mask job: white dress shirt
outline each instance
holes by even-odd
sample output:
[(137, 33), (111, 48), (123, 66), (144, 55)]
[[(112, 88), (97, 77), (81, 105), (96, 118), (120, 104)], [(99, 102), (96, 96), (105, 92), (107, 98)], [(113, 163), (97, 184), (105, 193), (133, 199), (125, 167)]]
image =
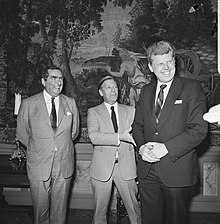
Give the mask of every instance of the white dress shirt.
[[(110, 119), (111, 117), (111, 111), (112, 113), (111, 107), (114, 106), (115, 114), (116, 114), (117, 124), (119, 128), (119, 123), (118, 108), (118, 103), (116, 102), (112, 105), (105, 102), (104, 101), (105, 106), (106, 106), (109, 113)], [(119, 135), (117, 132), (118, 138), (118, 146), (120, 144)], [(116, 158), (118, 158), (118, 151), (116, 151)]]
[[(51, 100), (52, 96), (47, 93), (45, 89), (43, 92), (43, 94), (47, 108), (48, 112), (49, 117), (50, 116), (52, 108), (52, 105)], [(58, 119), (59, 103), (59, 96), (55, 97), (54, 101), (56, 110), (57, 117), (57, 121), (58, 123)]]
[(164, 95), (164, 100), (162, 106), (162, 108), (164, 104), (168, 94), (170, 87), (172, 83), (173, 79), (169, 82), (165, 83), (163, 83), (158, 80), (157, 83), (156, 91), (155, 100), (155, 104), (156, 106), (156, 101), (160, 90), (160, 86), (163, 84), (167, 85), (165, 86), (167, 87), (163, 89)]
[(119, 121), (118, 114), (118, 103), (116, 102), (112, 105), (109, 104), (105, 102), (104, 103), (106, 106), (110, 116), (111, 118), (111, 111), (112, 113), (111, 107), (114, 106), (114, 110), (116, 115), (117, 123), (117, 124), (119, 128), (119, 124), (118, 119)]
[[(43, 94), (47, 108), (49, 117), (50, 117), (51, 112), (52, 108), (52, 105), (51, 100), (52, 96), (47, 93), (45, 89), (43, 92)], [(58, 124), (58, 119), (59, 103), (59, 96), (55, 97), (54, 101), (56, 110), (57, 120), (57, 126)], [(58, 150), (56, 146), (55, 149), (56, 152)]]

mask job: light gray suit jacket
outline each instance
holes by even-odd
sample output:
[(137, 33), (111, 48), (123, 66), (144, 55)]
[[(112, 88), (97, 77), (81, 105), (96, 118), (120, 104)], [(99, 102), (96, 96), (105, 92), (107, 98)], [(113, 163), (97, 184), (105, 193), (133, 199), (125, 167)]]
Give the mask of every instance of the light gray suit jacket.
[[(127, 142), (121, 142), (118, 146), (118, 134), (114, 132), (112, 122), (108, 111), (104, 103), (99, 105), (88, 110), (87, 122), (88, 130), (88, 134), (91, 141), (94, 146), (94, 151), (91, 163), (90, 170), (90, 177), (102, 181), (106, 181), (110, 178), (113, 171), (115, 160), (115, 154), (118, 149), (118, 165), (120, 174), (122, 178), (126, 180), (130, 180), (136, 178), (136, 168), (135, 153), (134, 148), (132, 144)], [(130, 128), (134, 118), (135, 108), (127, 105), (118, 104), (119, 126), (119, 132), (123, 132)]]
[(55, 149), (57, 147), (57, 155), (60, 161), (62, 175), (65, 178), (72, 176), (74, 169), (74, 149), (73, 140), (78, 136), (79, 130), (79, 115), (75, 100), (62, 94), (60, 95), (59, 99), (58, 126), (55, 133), (52, 128), (45, 101), (43, 96), (43, 92), (35, 95), (24, 100), (21, 105), (17, 119), (17, 126), (16, 135), (20, 142), (27, 147), (27, 170), (29, 179), (36, 179), (44, 181), (48, 179), (51, 172)]

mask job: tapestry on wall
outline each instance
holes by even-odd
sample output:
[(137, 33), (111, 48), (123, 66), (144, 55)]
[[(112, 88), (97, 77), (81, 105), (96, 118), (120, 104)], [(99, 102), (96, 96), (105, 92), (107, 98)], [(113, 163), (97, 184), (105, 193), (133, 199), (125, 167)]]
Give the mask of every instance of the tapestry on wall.
[[(120, 92), (119, 101), (125, 104), (135, 106), (142, 87), (151, 82), (154, 78), (153, 74), (149, 71), (145, 54), (145, 49), (156, 40), (167, 40), (173, 43), (176, 48), (176, 62), (180, 75), (200, 81), (207, 97), (208, 107), (220, 103), (220, 77), (217, 67), (217, 1), (205, 0), (196, 1), (192, 0), (185, 1), (179, 0), (160, 1), (156, 0), (134, 0), (106, 1), (102, 0), (78, 1), (69, 1), (69, 5), (64, 2), (51, 5), (49, 1), (45, 1), (44, 6), (37, 1), (21, 4), (16, 0), (12, 5), (4, 5), (3, 23), (0, 41), (1, 45), (0, 52), (0, 143), (14, 143), (15, 139), (16, 117), (14, 113), (15, 101), (15, 94), (21, 94), (21, 100), (42, 90), (40, 79), (43, 68), (51, 63), (60, 66), (64, 74), (65, 80), (64, 93), (75, 98), (80, 111), (81, 121), (81, 135), (78, 142), (88, 142), (86, 123), (87, 109), (101, 103), (102, 99), (99, 95), (97, 87), (98, 80), (105, 75), (111, 75), (115, 77), (118, 83)], [(212, 144), (219, 145), (219, 126), (215, 124), (210, 125)], [(12, 29), (8, 31), (9, 23)]]

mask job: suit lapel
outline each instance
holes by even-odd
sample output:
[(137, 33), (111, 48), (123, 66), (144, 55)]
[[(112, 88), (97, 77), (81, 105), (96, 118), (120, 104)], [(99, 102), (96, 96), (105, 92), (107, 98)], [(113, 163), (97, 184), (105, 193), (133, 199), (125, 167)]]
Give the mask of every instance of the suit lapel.
[(151, 120), (154, 126), (158, 126), (157, 125), (155, 117), (155, 101), (156, 89), (157, 83), (156, 81), (152, 83), (153, 84), (149, 86), (149, 92), (145, 93), (148, 95), (145, 96), (150, 105), (148, 109), (147, 107), (146, 110), (148, 110), (148, 114), (150, 114), (151, 118)]
[[(50, 128), (51, 126), (50, 118), (49, 116), (45, 100), (43, 96), (43, 93), (40, 93), (38, 99), (36, 101), (37, 106), (40, 112), (46, 123)], [(66, 109), (67, 105), (66, 101), (62, 95), (60, 95), (59, 100), (59, 104), (58, 121), (58, 128), (63, 118), (65, 111), (65, 107)]]
[(109, 131), (112, 131), (113, 129), (113, 127), (111, 119), (107, 108), (104, 103), (104, 101), (100, 106), (100, 116), (101, 116)]
[[(112, 123), (111, 118), (107, 109), (104, 103), (103, 102), (100, 106), (100, 113), (105, 124), (109, 131), (113, 131), (114, 130), (113, 127)], [(124, 127), (127, 116), (127, 113), (125, 109), (124, 111), (124, 109), (118, 102), (118, 117), (119, 121), (118, 119), (119, 125), (119, 132), (125, 129), (124, 128)]]
[(62, 96), (64, 95), (60, 95), (59, 100), (59, 105), (58, 120), (58, 128), (62, 120), (65, 113), (65, 108), (67, 107), (67, 103), (64, 97)]
[(51, 127), (51, 124), (47, 108), (45, 100), (43, 94), (43, 92), (38, 95), (39, 96), (37, 100), (36, 99), (36, 104), (38, 108), (39, 111), (44, 119), (46, 124)]
[(119, 122), (118, 120), (119, 124), (119, 132), (123, 131), (125, 130), (124, 126), (127, 118), (127, 112), (118, 102), (118, 112)]
[(164, 105), (161, 111), (161, 114), (159, 120), (158, 127), (162, 125), (165, 121), (168, 115), (169, 115), (173, 108), (175, 101), (178, 97), (182, 91), (182, 84), (181, 80), (177, 77), (175, 77), (172, 83), (170, 88)]

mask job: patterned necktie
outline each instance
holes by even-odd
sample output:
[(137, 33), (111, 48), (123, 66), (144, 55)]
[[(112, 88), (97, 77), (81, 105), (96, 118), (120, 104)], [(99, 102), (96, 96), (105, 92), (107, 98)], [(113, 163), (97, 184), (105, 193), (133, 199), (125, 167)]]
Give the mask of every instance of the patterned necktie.
[(54, 99), (56, 98), (53, 97), (51, 98), (52, 108), (50, 116), (51, 126), (53, 129), (55, 131), (57, 127), (57, 118), (55, 104)]
[(114, 129), (117, 134), (118, 128), (117, 121), (115, 111), (114, 110), (114, 106), (111, 106), (111, 111), (112, 109), (111, 116), (111, 117)]
[(164, 99), (164, 87), (165, 89), (167, 85), (163, 84), (160, 86), (160, 90), (156, 101), (155, 110), (155, 114), (157, 124), (160, 116), (160, 115)]

